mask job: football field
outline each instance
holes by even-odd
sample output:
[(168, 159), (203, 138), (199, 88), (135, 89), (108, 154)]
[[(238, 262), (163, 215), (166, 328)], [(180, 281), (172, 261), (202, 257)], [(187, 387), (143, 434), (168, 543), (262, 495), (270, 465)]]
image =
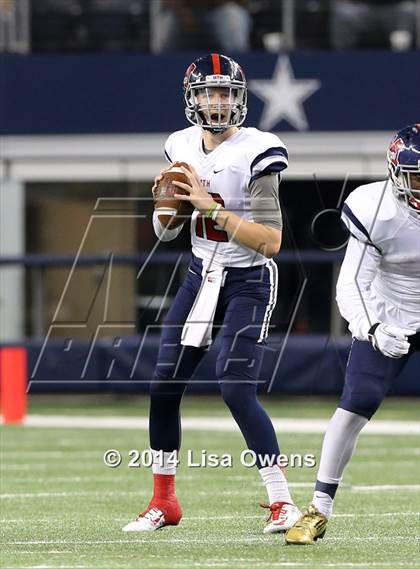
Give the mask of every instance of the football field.
[[(145, 420), (135, 421), (147, 416), (146, 398), (114, 399), (82, 398), (30, 397), (30, 421), (27, 426), (6, 426), (1, 429), (1, 567), (50, 569), (55, 568), (213, 568), (334, 567), (379, 568), (418, 567), (419, 549), (420, 475), (420, 439), (414, 423), (419, 420), (419, 400), (389, 399), (377, 415), (378, 428), (361, 435), (358, 447), (337, 496), (335, 514), (329, 524), (325, 538), (312, 547), (285, 546), (282, 535), (262, 535), (266, 512), (258, 506), (267, 496), (256, 469), (241, 464), (241, 454), (245, 447), (239, 431), (229, 422), (229, 415), (220, 398), (186, 398), (184, 405), (185, 426), (177, 482), (177, 491), (185, 515), (178, 527), (171, 527), (149, 534), (124, 534), (120, 529), (147, 505), (151, 492), (151, 469), (147, 467), (147, 453), (139, 457), (129, 450), (142, 451), (149, 447)], [(334, 399), (301, 398), (266, 399), (267, 407), (279, 430), (284, 419), (284, 432), (277, 433), (284, 454), (312, 454), (319, 460), (323, 424), (335, 407)], [(302, 466), (286, 470), (296, 504), (302, 508), (310, 501), (317, 467)], [(198, 466), (203, 452), (207, 457), (210, 453), (231, 455), (232, 466), (221, 467)], [(104, 464), (103, 455), (109, 449), (119, 450), (122, 462), (120, 466), (111, 469)]]

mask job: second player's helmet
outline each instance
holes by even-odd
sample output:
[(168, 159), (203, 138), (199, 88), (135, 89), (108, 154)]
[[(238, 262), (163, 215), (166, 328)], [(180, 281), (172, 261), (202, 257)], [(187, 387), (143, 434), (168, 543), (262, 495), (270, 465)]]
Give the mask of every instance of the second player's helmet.
[[(186, 107), (185, 111), (188, 121), (203, 128), (215, 133), (222, 132), (232, 126), (239, 126), (244, 122), (247, 112), (247, 88), (245, 75), (239, 64), (229, 57), (213, 53), (196, 60), (189, 66), (185, 74), (183, 84)], [(223, 97), (218, 96), (218, 91), (213, 88), (223, 88)]]
[(393, 185), (394, 194), (406, 204), (410, 209), (415, 211), (420, 215), (420, 122), (406, 127), (398, 132), (393, 139), (390, 145), (387, 153), (388, 173)]

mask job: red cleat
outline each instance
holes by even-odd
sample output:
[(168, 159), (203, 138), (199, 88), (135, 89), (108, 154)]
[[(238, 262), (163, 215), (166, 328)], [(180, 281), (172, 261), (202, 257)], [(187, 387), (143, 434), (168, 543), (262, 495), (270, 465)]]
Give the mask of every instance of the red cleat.
[(153, 498), (146, 509), (141, 513), (137, 517), (134, 521), (126, 525), (123, 529), (124, 532), (149, 532), (157, 530), (165, 526), (174, 525), (178, 525), (182, 517), (182, 509), (175, 495), (167, 499), (159, 499)]

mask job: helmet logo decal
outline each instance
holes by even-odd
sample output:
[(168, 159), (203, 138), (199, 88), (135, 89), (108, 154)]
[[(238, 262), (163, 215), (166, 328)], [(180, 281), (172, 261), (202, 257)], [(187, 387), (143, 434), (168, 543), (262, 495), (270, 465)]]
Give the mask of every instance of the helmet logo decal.
[(196, 65), (194, 62), (190, 64), (186, 71), (183, 82), (183, 87), (185, 90), (187, 86), (191, 75), (194, 71), (196, 69)]
[(389, 148), (389, 159), (395, 167), (396, 166), (398, 165), (398, 157), (401, 150), (405, 148), (405, 144), (403, 140), (400, 138), (396, 138), (391, 144)]

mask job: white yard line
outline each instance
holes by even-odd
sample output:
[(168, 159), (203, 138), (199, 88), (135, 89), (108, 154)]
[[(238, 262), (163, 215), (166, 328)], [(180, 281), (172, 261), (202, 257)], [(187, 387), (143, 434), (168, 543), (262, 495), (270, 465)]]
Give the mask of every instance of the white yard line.
[[(420, 512), (407, 512), (402, 511), (398, 512), (376, 513), (361, 513), (359, 514), (353, 513), (333, 514), (333, 518), (356, 518), (375, 517), (373, 518), (382, 517), (392, 517), (399, 516), (403, 517), (408, 516), (420, 516)], [(188, 521), (213, 520), (233, 519), (237, 519), (239, 517), (236, 515), (223, 515), (219, 516), (189, 516), (182, 519), (183, 523)], [(241, 515), (241, 519), (261, 519), (261, 515)]]
[[(418, 517), (420, 516), (420, 512), (406, 511), (401, 510), (397, 512), (367, 513), (347, 513), (333, 514), (333, 519), (338, 518), (360, 518), (397, 517), (404, 517), (411, 516)], [(209, 521), (234, 520), (238, 518), (237, 514), (233, 515), (205, 516), (191, 516), (183, 517), (182, 524), (199, 521)], [(27, 518), (20, 518), (10, 519), (4, 518), (0, 520), (0, 524), (27, 524)], [(37, 523), (52, 523), (50, 522), (64, 519), (61, 517), (52, 517), (48, 518), (37, 518)], [(255, 514), (253, 515), (241, 515), (241, 519), (262, 519), (264, 514)], [(114, 522), (122, 523), (127, 521), (127, 516), (123, 517), (120, 516), (112, 518)]]
[(380, 492), (396, 491), (400, 490), (401, 491), (411, 491), (420, 492), (420, 484), (414, 484), (412, 485), (370, 485), (372, 486), (366, 485), (352, 486), (351, 489), (352, 492), (372, 492), (370, 491)]
[(355, 514), (357, 513), (351, 513), (333, 514), (333, 518), (363, 518), (370, 517), (374, 518), (381, 517), (400, 517), (413, 516), (417, 517), (420, 516), (420, 512), (415, 512), (411, 511), (407, 512), (403, 511), (398, 511), (400, 512), (364, 513)]
[[(104, 495), (104, 491), (82, 491), (78, 492), (45, 492), (23, 493), (6, 493), (0, 494), (0, 499), (33, 498), (51, 498), (62, 497), (81, 496)], [(118, 496), (140, 496), (147, 495), (147, 490), (140, 490), (138, 491), (130, 491), (132, 492), (120, 491), (116, 492), (110, 491), (105, 492), (107, 496), (113, 495)]]
[[(407, 567), (407, 563), (376, 562), (350, 562), (330, 563), (322, 561), (322, 567), (353, 567), (357, 568), (374, 567)], [(283, 562), (275, 560), (271, 562), (260, 560), (254, 560), (250, 559), (243, 561), (248, 561), (254, 567), (268, 567), (272, 568), (281, 567), (305, 567), (310, 569), (313, 565), (306, 562)], [(194, 564), (192, 566), (201, 567), (225, 567), (226, 565), (231, 566), (232, 560), (220, 563), (216, 561), (207, 560), (209, 561), (201, 561)]]
[[(22, 569), (92, 569), (93, 565), (67, 565), (69, 564), (64, 565), (60, 564), (61, 565), (36, 565), (22, 566)], [(29, 552), (32, 554), (33, 556), (33, 552)], [(73, 552), (68, 552), (71, 553), (75, 553)]]
[[(56, 482), (67, 482), (65, 483), (78, 482), (83, 483), (100, 481), (105, 482), (109, 482), (110, 478), (109, 475), (99, 476), (91, 476), (89, 475), (83, 476), (79, 476), (57, 477), (52, 476), (50, 477), (32, 477), (31, 475), (30, 482), (33, 483), (46, 483), (50, 484)], [(21, 479), (13, 480), (13, 484), (21, 484), (28, 485), (28, 480), (26, 477)], [(177, 480), (185, 480), (185, 477), (178, 475)], [(190, 479), (194, 479), (191, 476)]]
[[(133, 534), (132, 539), (98, 540), (20, 540), (4, 542), (7, 545), (83, 545), (124, 544), (149, 543), (153, 542), (153, 536), (137, 535)], [(267, 544), (267, 536), (263, 535), (259, 536), (236, 537), (226, 538), (208, 538), (204, 539), (196, 538), (167, 538), (169, 539), (160, 538), (155, 540), (156, 545), (164, 543), (179, 544), (185, 544), (188, 548), (191, 544), (202, 545), (210, 545), (217, 544), (221, 545), (228, 544), (244, 544), (252, 542), (256, 543)], [(354, 542), (372, 542), (379, 541), (380, 543), (387, 542), (407, 542), (407, 536), (399, 536), (393, 535), (385, 536), (379, 535), (377, 536), (370, 536), (358, 537), (354, 536), (350, 539)], [(340, 537), (329, 537), (328, 542), (349, 542), (349, 538), (345, 536)]]
[[(347, 562), (334, 563), (322, 562), (322, 567), (362, 567), (360, 568), (369, 567), (407, 567), (406, 563), (374, 562)], [(279, 567), (303, 567), (310, 568), (314, 566), (306, 562), (283, 562), (275, 560), (270, 562), (258, 559), (252, 559), (251, 558), (241, 560), (244, 562), (252, 563), (252, 566), (261, 566), (274, 568)], [(224, 567), (226, 562), (231, 567), (232, 560), (228, 560), (219, 562), (215, 560), (205, 560), (193, 564), (193, 566), (202, 567), (200, 566), (213, 567)]]
[[(406, 563), (401, 563), (363, 562), (357, 563), (353, 562), (345, 563), (327, 563), (323, 562), (321, 566), (333, 568), (338, 567), (360, 568), (371, 567), (407, 567)], [(250, 559), (242, 561), (248, 564), (245, 566), (260, 567), (274, 568), (279, 567), (310, 567), (306, 562), (284, 562), (274, 561), (270, 562), (266, 561)], [(92, 569), (94, 565), (29, 565), (27, 566), (22, 566), (22, 569)], [(210, 560), (203, 560), (199, 562), (191, 562), (189, 566), (198, 568), (203, 567), (209, 567), (220, 568), (232, 566), (232, 560), (220, 561), (215, 559), (214, 561)], [(185, 568), (185, 563), (171, 560), (171, 566)], [(127, 566), (121, 566), (121, 569), (123, 569)]]
[[(149, 418), (143, 417), (67, 416), (59, 415), (28, 415), (24, 424), (29, 427), (76, 428), (109, 429), (129, 429), (148, 430)], [(373, 420), (363, 430), (363, 434), (376, 435), (411, 435), (420, 436), (420, 421), (395, 421)], [(324, 433), (329, 421), (322, 419), (273, 419), (275, 430), (280, 433), (294, 433), (315, 434)], [(184, 417), (181, 422), (184, 430), (207, 430), (225, 432), (238, 432), (238, 428), (233, 419), (225, 417)]]
[[(322, 567), (337, 568), (347, 567), (352, 568), (379, 567), (407, 567), (406, 563), (384, 562), (351, 562), (329, 563), (323, 562)], [(271, 568), (282, 567), (308, 567), (308, 562), (284, 562), (274, 561), (270, 562), (262, 560), (248, 558), (241, 560), (249, 566), (256, 567), (267, 567)], [(202, 560), (199, 562), (190, 562), (189, 566), (198, 568), (203, 567), (211, 567), (220, 568), (232, 566), (232, 560), (225, 561), (217, 559), (213, 560)], [(30, 565), (28, 566), (22, 566), (22, 569), (92, 569), (93, 565)], [(171, 560), (171, 567), (185, 567), (185, 562)], [(121, 566), (121, 569), (123, 569), (127, 566)]]
[[(78, 496), (104, 495), (102, 491), (79, 491), (74, 492), (44, 492), (22, 493), (4, 493), (0, 494), (0, 499), (56, 498)], [(342, 490), (356, 493), (363, 492), (378, 492), (401, 491), (407, 491), (420, 492), (420, 484), (403, 484), (399, 485), (343, 485)], [(107, 496), (115, 495), (116, 496), (134, 496), (139, 497), (147, 494), (147, 490), (138, 490), (136, 491), (106, 491)], [(225, 490), (220, 493), (222, 496), (239, 495), (243, 495), (243, 489), (235, 491), (231, 490)], [(302, 483), (290, 483), (289, 485), (292, 489), (296, 487), (302, 487)], [(305, 487), (313, 487), (313, 483), (305, 483)]]

